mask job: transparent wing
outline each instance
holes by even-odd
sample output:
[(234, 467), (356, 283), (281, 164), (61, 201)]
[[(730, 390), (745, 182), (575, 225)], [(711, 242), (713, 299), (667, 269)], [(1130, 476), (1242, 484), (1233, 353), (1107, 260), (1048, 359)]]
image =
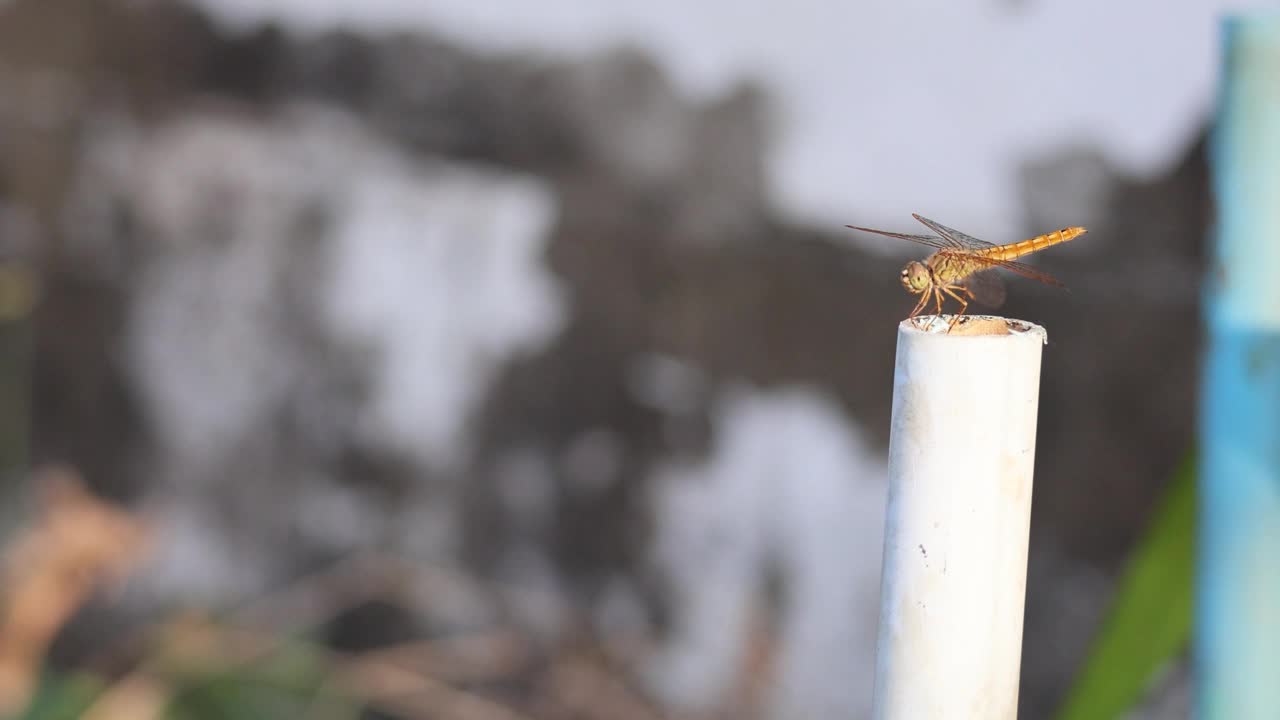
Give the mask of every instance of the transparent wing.
[(1065, 284), (1058, 280), (1048, 273), (1023, 263), (996, 259), (979, 255), (968, 254), (964, 256), (965, 261), (988, 268), (1001, 268), (1054, 287), (1065, 288)]
[(976, 272), (966, 277), (960, 284), (969, 290), (973, 295), (973, 302), (991, 309), (1002, 307), (1006, 298), (1006, 289), (1003, 281), (997, 273), (991, 268)]
[(941, 224), (913, 212), (914, 218), (950, 242), (951, 246), (960, 249), (984, 250), (996, 247), (996, 245), (979, 239)]
[(938, 236), (918, 235), (913, 235), (886, 231), (869, 228), (850, 225), (846, 225), (848, 228), (890, 237), (911, 241), (938, 249), (946, 249), (951, 250), (958, 249), (955, 245)]

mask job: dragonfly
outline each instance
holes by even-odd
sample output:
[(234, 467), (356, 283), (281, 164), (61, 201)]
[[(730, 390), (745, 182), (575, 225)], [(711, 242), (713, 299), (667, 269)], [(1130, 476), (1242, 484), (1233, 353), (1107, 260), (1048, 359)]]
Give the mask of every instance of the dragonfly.
[(1066, 286), (1049, 274), (1014, 259), (1072, 240), (1088, 231), (1082, 227), (1066, 227), (1025, 240), (1002, 245), (992, 244), (914, 213), (915, 219), (933, 231), (935, 235), (913, 235), (850, 225), (845, 226), (857, 230), (910, 241), (934, 248), (935, 252), (923, 261), (911, 261), (900, 271), (901, 284), (911, 293), (922, 296), (909, 316), (913, 323), (932, 298), (935, 302), (937, 315), (941, 316), (945, 296), (960, 302), (960, 310), (949, 321), (947, 332), (952, 330), (968, 308), (969, 301), (996, 308), (1004, 301), (1004, 288), (994, 270), (1003, 269), (1048, 285), (1059, 287)]

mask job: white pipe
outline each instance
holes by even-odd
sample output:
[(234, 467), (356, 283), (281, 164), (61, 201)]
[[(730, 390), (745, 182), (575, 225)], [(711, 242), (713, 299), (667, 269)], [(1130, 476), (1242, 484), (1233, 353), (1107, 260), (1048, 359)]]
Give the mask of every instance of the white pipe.
[(923, 331), (906, 321), (899, 325), (889, 455), (889, 491), (885, 532), (873, 716), (876, 720), (1011, 720), (1016, 719), (1041, 355), (1047, 336), (1043, 328), (1020, 321), (978, 316), (960, 325), (949, 335), (942, 321)]

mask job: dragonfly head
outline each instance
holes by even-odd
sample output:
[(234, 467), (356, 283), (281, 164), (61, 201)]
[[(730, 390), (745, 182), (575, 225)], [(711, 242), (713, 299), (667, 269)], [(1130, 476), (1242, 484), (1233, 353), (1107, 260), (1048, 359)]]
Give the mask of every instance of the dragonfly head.
[(912, 261), (903, 268), (900, 274), (901, 283), (911, 294), (919, 294), (925, 291), (932, 283), (930, 273), (925, 264), (919, 261)]

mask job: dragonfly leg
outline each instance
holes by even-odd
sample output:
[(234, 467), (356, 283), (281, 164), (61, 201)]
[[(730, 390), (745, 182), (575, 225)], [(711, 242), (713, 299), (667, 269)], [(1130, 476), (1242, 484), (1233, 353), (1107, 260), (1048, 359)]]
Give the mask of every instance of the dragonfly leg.
[(926, 303), (929, 297), (928, 292), (922, 292), (921, 297), (912, 311), (909, 317), (914, 318), (922, 309)]
[(933, 317), (940, 317), (942, 305), (942, 297), (937, 285), (931, 285), (922, 292), (922, 297), (912, 314), (913, 320), (913, 325), (919, 329), (927, 328), (932, 326), (932, 320), (922, 327), (915, 316), (927, 305), (930, 300), (937, 300), (937, 314)]
[(964, 314), (967, 309), (968, 302), (959, 295), (952, 291), (958, 289), (964, 291), (964, 288), (956, 286), (947, 286), (942, 288), (942, 291), (959, 302), (961, 306), (959, 311), (952, 319), (948, 327), (948, 334), (953, 329), (956, 324)]
[(920, 328), (918, 321), (917, 316), (925, 305), (930, 296), (928, 291), (921, 292), (921, 297), (914, 308), (911, 312), (908, 319), (912, 320), (912, 325), (918, 329)]

